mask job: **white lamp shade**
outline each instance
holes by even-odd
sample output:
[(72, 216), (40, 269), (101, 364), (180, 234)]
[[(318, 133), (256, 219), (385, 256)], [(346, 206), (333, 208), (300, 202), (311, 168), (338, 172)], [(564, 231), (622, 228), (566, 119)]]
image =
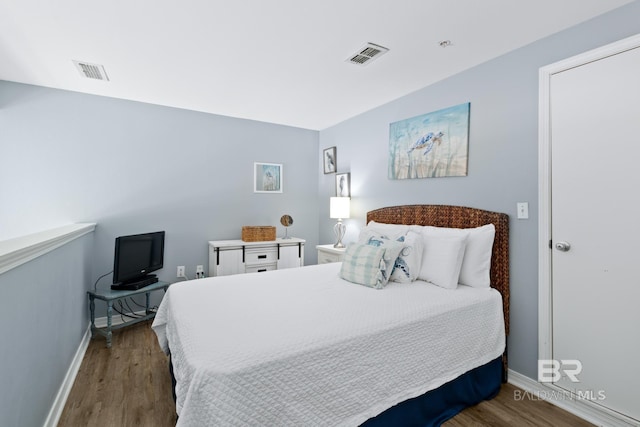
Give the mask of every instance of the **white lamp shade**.
[(350, 197), (330, 197), (330, 218), (337, 219), (342, 219), (350, 217)]

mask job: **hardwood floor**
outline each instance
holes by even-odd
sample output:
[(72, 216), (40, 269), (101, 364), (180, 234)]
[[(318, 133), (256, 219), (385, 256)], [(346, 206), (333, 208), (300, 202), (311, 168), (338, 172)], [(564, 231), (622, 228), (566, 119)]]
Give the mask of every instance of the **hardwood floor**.
[(473, 407), (467, 409), (443, 424), (444, 427), (490, 426), (514, 426), (523, 427), (527, 426), (570, 427), (584, 427), (594, 425), (545, 401), (525, 398), (516, 400), (514, 396), (518, 393), (522, 397), (522, 390), (510, 384), (503, 384), (500, 393), (492, 400), (483, 402)]
[(60, 419), (58, 426), (132, 427), (137, 426), (161, 427), (175, 425), (175, 409), (171, 391), (171, 381), (168, 369), (168, 359), (161, 350), (149, 321), (113, 332), (112, 349), (106, 348), (105, 339), (100, 337), (92, 340), (88, 348)]
[[(171, 393), (171, 385), (167, 358), (160, 349), (149, 321), (114, 332), (112, 348), (107, 350), (103, 337), (91, 341), (59, 422), (58, 427), (94, 426), (99, 427), (136, 427), (140, 426), (165, 427), (175, 426), (175, 409)], [(533, 399), (515, 399), (518, 388), (506, 383), (497, 397), (467, 409), (442, 425), (446, 427), (474, 426), (509, 427), (514, 426), (585, 427), (591, 424), (546, 402)]]

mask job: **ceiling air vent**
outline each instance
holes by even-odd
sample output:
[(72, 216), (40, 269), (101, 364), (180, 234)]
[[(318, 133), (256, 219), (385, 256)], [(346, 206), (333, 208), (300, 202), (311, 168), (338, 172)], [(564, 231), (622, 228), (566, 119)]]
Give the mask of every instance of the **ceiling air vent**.
[(378, 58), (390, 49), (371, 43), (367, 43), (356, 53), (350, 56), (346, 61), (354, 64), (361, 65), (365, 65), (369, 63), (374, 59)]
[(73, 62), (81, 75), (87, 78), (101, 80), (106, 81), (110, 81), (103, 66), (98, 64), (93, 64), (85, 62), (79, 61), (73, 61)]

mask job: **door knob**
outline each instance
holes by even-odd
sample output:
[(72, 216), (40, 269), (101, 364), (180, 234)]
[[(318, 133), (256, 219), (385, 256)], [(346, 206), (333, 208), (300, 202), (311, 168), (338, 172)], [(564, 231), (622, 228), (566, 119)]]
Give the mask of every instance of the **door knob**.
[(569, 251), (571, 247), (571, 245), (567, 242), (562, 241), (555, 244), (555, 248), (560, 251), (565, 252)]

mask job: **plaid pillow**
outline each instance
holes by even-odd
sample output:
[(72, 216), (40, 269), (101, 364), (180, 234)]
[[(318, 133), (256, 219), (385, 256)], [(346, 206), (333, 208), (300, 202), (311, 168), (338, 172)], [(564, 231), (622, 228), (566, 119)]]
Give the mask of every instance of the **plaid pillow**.
[(385, 235), (382, 235), (370, 230), (361, 232), (360, 236), (359, 243), (374, 246), (381, 247), (386, 249), (385, 253), (383, 257), (386, 265), (384, 270), (382, 272), (385, 283), (389, 281), (392, 276), (396, 263), (396, 261), (400, 253), (405, 247), (404, 241), (406, 236), (401, 236), (396, 240), (392, 240)]
[(344, 255), (340, 273), (340, 277), (351, 282), (378, 289), (382, 289), (386, 283), (383, 271), (386, 267), (384, 259), (386, 248), (360, 244), (350, 244), (347, 248)]

